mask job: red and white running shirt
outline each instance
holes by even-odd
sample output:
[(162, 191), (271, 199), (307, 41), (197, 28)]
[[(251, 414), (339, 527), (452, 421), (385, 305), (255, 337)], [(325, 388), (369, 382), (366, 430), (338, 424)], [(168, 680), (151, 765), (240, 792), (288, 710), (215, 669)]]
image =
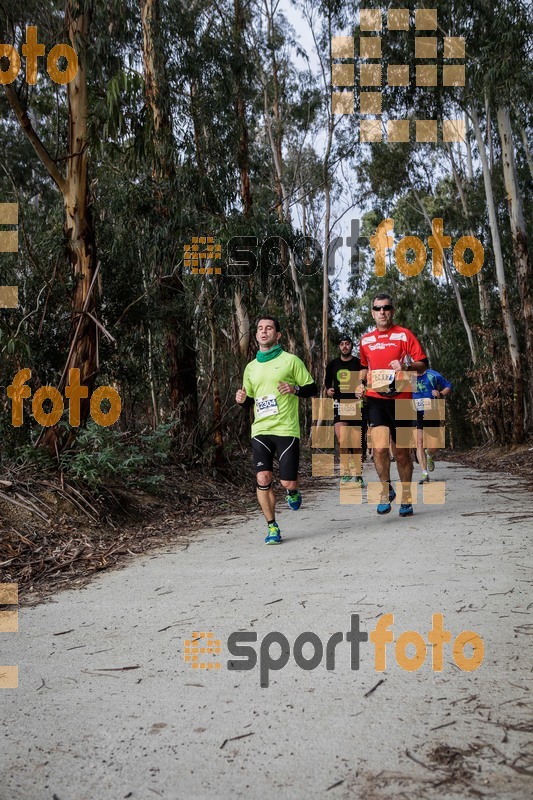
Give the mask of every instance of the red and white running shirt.
[[(417, 339), (411, 331), (398, 325), (394, 325), (385, 332), (381, 332), (376, 329), (364, 335), (360, 342), (360, 360), (362, 369), (369, 368), (368, 384), (371, 385), (371, 372), (378, 370), (390, 370), (390, 363), (395, 360), (403, 361), (408, 354), (414, 362), (425, 359), (426, 355)], [(412, 393), (408, 391), (396, 392), (391, 369), (391, 384), (388, 390), (377, 392), (369, 387), (365, 396), (379, 398), (409, 399)]]

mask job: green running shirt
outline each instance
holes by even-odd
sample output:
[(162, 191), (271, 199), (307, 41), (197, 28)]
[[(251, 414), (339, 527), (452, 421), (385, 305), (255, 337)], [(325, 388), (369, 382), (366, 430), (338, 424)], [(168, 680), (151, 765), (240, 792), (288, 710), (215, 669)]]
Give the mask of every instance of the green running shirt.
[(313, 379), (302, 361), (295, 355), (283, 351), (279, 356), (268, 362), (260, 363), (255, 359), (246, 366), (243, 378), (243, 386), (248, 396), (255, 400), (253, 425), (251, 435), (268, 434), (300, 438), (299, 410), (298, 406), (299, 402), (298, 396), (293, 394), (280, 394), (277, 387), (280, 382), (286, 382), (292, 385), (304, 386), (313, 382)]

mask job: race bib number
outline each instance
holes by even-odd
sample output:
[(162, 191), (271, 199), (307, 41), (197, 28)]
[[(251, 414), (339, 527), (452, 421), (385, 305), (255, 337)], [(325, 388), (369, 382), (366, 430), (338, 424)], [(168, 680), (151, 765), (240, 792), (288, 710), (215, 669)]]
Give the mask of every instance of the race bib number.
[(256, 398), (255, 405), (255, 419), (257, 420), (280, 414), (279, 411), (275, 395), (271, 394), (272, 395), (266, 395), (260, 398)]
[(377, 392), (386, 394), (394, 391), (394, 382), (396, 373), (392, 370), (373, 370), (371, 373), (371, 388)]
[(417, 411), (422, 411), (431, 410), (432, 406), (432, 402), (431, 398), (418, 398), (415, 402)]

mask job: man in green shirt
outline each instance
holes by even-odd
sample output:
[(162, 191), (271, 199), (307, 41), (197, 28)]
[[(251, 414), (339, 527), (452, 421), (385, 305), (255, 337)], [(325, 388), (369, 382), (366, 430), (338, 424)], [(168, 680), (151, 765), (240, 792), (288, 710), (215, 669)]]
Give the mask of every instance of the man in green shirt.
[(269, 316), (258, 319), (256, 334), (259, 350), (256, 358), (245, 367), (242, 387), (236, 393), (236, 402), (243, 407), (254, 407), (254, 421), (252, 427), (252, 451), (257, 483), (257, 498), (268, 525), (267, 544), (278, 544), (282, 541), (279, 528), (275, 519), (275, 494), (272, 487), (274, 455), (278, 458), (280, 483), (287, 489), (287, 503), (292, 510), (299, 510), (302, 501), (298, 478), (300, 429), (298, 407), (298, 397), (311, 397), (318, 394), (318, 388), (303, 362), (297, 357), (283, 350), (279, 344), (281, 336), (279, 320)]

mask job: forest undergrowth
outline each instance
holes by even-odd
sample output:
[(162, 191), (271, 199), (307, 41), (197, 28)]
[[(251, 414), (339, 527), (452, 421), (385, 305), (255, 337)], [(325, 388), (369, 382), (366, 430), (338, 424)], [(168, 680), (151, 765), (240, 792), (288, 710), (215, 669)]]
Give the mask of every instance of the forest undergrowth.
[[(80, 433), (76, 447), (61, 455), (59, 464), (41, 449), (24, 448), (17, 459), (4, 464), (0, 474), (0, 581), (18, 583), (22, 603), (33, 604), (60, 590), (78, 587), (88, 582), (96, 572), (125, 565), (130, 557), (166, 545), (187, 547), (197, 529), (231, 522), (256, 508), (254, 476), (249, 452), (237, 443), (219, 467), (208, 466), (201, 458), (185, 458), (183, 453), (172, 453), (168, 431), (132, 436), (94, 427)], [(311, 476), (310, 457), (303, 454), (301, 471), (304, 480)], [(312, 486), (322, 483), (315, 478)]]

